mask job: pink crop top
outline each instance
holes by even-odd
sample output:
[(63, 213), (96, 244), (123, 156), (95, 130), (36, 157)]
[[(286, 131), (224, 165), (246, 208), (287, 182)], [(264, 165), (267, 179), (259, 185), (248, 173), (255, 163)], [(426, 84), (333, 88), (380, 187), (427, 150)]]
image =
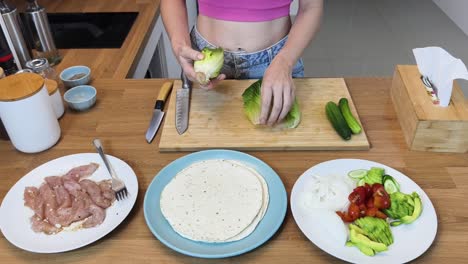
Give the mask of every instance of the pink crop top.
[(293, 0), (198, 0), (199, 10), (199, 14), (209, 17), (222, 20), (245, 22), (251, 22), (268, 21), (289, 15), (290, 5)]

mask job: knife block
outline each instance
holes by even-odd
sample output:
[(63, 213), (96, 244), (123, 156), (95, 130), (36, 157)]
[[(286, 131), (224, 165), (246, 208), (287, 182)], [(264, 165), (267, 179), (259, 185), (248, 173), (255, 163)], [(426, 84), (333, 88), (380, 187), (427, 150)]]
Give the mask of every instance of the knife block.
[(448, 107), (441, 107), (432, 103), (431, 97), (428, 94), (421, 80), (419, 71), (416, 65), (397, 65), (394, 74), (391, 89), (391, 97), (406, 143), (411, 150), (440, 152), (448, 152), (465, 153), (468, 149), (468, 104), (460, 87), (454, 82), (451, 100)]

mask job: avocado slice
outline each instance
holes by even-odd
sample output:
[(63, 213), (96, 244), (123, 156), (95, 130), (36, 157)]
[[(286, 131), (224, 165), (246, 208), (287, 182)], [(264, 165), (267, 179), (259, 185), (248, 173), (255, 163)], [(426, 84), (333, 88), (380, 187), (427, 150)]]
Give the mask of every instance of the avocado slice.
[[(372, 249), (370, 250), (375, 251), (379, 252), (386, 251), (388, 248), (385, 244), (377, 242), (375, 242), (371, 240), (367, 237), (362, 234), (357, 233), (355, 229), (350, 229), (350, 238), (351, 242), (359, 248), (363, 253), (367, 255), (368, 255), (372, 253), (366, 248)], [(373, 256), (375, 253), (373, 251)]]
[(422, 203), (420, 198), (418, 194), (414, 195), (414, 193), (413, 192), (414, 209), (412, 215), (405, 216), (401, 218), (401, 221), (406, 224), (409, 224), (416, 220), (421, 215), (422, 211)]
[(356, 244), (356, 247), (363, 253), (368, 256), (374, 256), (375, 254), (374, 250), (369, 247), (365, 246), (361, 244)]
[(385, 220), (373, 217), (364, 217), (356, 220), (355, 223), (358, 226), (351, 226), (350, 224), (350, 228), (354, 229), (358, 232), (368, 237), (372, 241), (373, 241), (385, 244), (387, 247), (393, 243), (393, 237), (390, 228), (388, 224)]
[(366, 235), (366, 232), (362, 229), (356, 225), (354, 224), (349, 224), (349, 228), (354, 230), (357, 232), (355, 233)]
[(380, 252), (388, 250), (388, 248), (385, 244), (377, 242), (371, 240), (365, 236), (360, 234), (358, 234), (356, 235), (359, 242), (357, 243), (366, 246), (378, 252)]

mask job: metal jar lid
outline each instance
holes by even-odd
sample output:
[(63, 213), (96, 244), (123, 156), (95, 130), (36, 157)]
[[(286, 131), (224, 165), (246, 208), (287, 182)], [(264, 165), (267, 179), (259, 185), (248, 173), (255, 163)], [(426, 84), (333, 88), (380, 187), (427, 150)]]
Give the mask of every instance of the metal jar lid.
[(26, 67), (31, 69), (35, 72), (38, 73), (42, 72), (48, 68), (49, 68), (49, 64), (46, 58), (38, 58), (36, 59), (31, 60), (27, 62), (26, 63)]

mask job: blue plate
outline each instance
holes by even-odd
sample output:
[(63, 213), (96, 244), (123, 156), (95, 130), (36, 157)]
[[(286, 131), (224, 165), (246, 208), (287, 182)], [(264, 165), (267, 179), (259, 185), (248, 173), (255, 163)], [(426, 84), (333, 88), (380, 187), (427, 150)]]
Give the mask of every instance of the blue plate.
[[(161, 170), (152, 181), (145, 195), (144, 202), (144, 212), (146, 223), (151, 231), (162, 243), (176, 251), (186, 255), (203, 258), (224, 258), (239, 255), (252, 250), (261, 245), (271, 238), (281, 225), (284, 219), (287, 208), (287, 194), (284, 186), (280, 178), (271, 167), (262, 161), (250, 155), (241, 152), (225, 150), (208, 150), (187, 155), (172, 162)], [(160, 196), (163, 189), (177, 173), (192, 164), (199, 161), (207, 160), (210, 159), (229, 159), (239, 161), (253, 168), (263, 176), (268, 186), (270, 199), (268, 208), (264, 217), (253, 232), (247, 237), (238, 241), (222, 243), (208, 243), (192, 241), (181, 236), (175, 232), (162, 214), (160, 207)]]

